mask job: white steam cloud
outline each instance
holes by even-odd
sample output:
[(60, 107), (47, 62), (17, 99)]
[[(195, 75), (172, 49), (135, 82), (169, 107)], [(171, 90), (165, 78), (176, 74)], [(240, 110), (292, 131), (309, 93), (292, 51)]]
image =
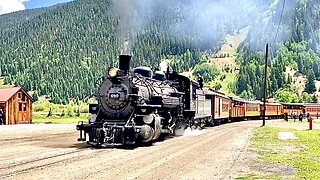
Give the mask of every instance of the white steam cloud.
[[(286, 40), (289, 35), (295, 8), (296, 8), (298, 0), (286, 1), (283, 11), (282, 9), (284, 0), (112, 0), (114, 12), (119, 16), (119, 31), (118, 36), (121, 47), (122, 53), (130, 53), (137, 40), (137, 36), (141, 35), (150, 31), (150, 25), (156, 26), (159, 32), (163, 32), (172, 38), (185, 38), (193, 47), (197, 47), (201, 50), (211, 50), (207, 47), (212, 47), (213, 52), (217, 50), (216, 42), (222, 42), (225, 35), (234, 33), (246, 27), (251, 27), (247, 39), (254, 50), (263, 50), (266, 43), (280, 42)], [(157, 21), (165, 19), (163, 23)]]
[(160, 71), (165, 72), (166, 72), (168, 67), (169, 67), (169, 62), (165, 60), (164, 60), (160, 62)]
[(154, 22), (155, 22), (163, 17), (168, 18), (165, 23), (170, 23), (169, 27), (165, 27), (165, 25), (157, 25), (158, 31), (162, 31), (173, 37), (178, 37), (182, 36), (189, 37), (189, 41), (195, 46), (202, 44), (206, 44), (207, 48), (213, 42), (219, 41), (223, 35), (222, 32), (227, 33), (232, 33), (234, 30), (241, 29), (257, 18), (262, 8), (271, 4), (264, 1), (266, 0), (112, 0), (114, 12), (119, 16), (119, 31), (118, 36), (122, 52), (130, 52), (133, 45), (135, 43), (137, 34), (140, 35), (149, 31), (146, 27)]
[(131, 51), (131, 49), (136, 40), (136, 37), (137, 33), (142, 32), (143, 27), (148, 23), (148, 22), (147, 18), (153, 16), (152, 11), (152, 6), (156, 3), (152, 0), (147, 0), (149, 1), (143, 0), (112, 0), (113, 6), (113, 11), (118, 15), (119, 19), (119, 28), (118, 37), (121, 44), (121, 53), (129, 54)]
[(207, 131), (203, 130), (196, 129), (192, 130), (192, 129), (188, 127), (185, 131), (183, 135), (184, 136), (197, 136), (205, 133)]
[(0, 15), (3, 14), (5, 14), (17, 11), (25, 10), (25, 7), (23, 3), (24, 2), (29, 1), (27, 0), (0, 0)]

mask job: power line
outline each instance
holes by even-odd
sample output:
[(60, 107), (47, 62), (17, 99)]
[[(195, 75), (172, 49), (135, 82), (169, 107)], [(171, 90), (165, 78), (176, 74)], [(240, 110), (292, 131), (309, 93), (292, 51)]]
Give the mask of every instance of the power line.
[(276, 34), (275, 36), (272, 44), (274, 44), (278, 36), (279, 31), (283, 16), (284, 9), (286, 1), (287, 0), (283, 0), (283, 4), (280, 16), (280, 18), (277, 29)]
[[(273, 40), (271, 45), (268, 46), (272, 49), (273, 48), (275, 48), (276, 39), (278, 38), (279, 31), (280, 29), (280, 24), (281, 26), (284, 11), (285, 3), (286, 5), (286, 0), (283, 0), (283, 3), (281, 11), (280, 16), (279, 22), (277, 27), (276, 34)], [(273, 57), (273, 50), (271, 50), (270, 55), (271, 53), (271, 57)]]
[[(266, 110), (266, 106), (267, 90), (267, 72), (268, 62), (268, 58), (269, 44), (266, 44), (266, 50), (265, 63), (264, 80), (264, 93), (263, 110), (263, 122), (262, 126), (265, 126), (265, 122), (266, 118), (265, 116)], [(279, 23), (277, 29), (276, 34), (273, 41), (271, 48), (274, 47), (275, 42), (277, 38), (279, 32), (279, 28), (281, 24), (284, 10), (286, 0), (283, 0), (283, 4), (280, 17)], [(271, 49), (271, 53), (273, 57), (273, 52)]]

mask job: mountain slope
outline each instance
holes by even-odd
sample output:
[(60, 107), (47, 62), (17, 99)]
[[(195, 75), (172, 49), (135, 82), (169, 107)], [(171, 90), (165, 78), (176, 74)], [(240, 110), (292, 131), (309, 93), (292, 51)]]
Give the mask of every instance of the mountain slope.
[[(319, 68), (320, 62), (319, 55), (320, 29), (319, 25), (320, 13), (320, 2), (315, 0), (307, 1), (296, 0), (292, 1), (287, 1), (283, 7), (283, 0), (277, 1), (277, 3), (272, 5), (269, 11), (262, 15), (250, 29), (247, 39), (241, 44), (238, 50), (239, 54), (237, 60), (240, 64), (240, 72), (238, 76), (238, 81), (236, 87), (236, 93), (245, 95), (250, 98), (256, 98), (261, 99), (263, 96), (263, 77), (262, 79), (264, 62), (265, 46), (268, 42), (271, 48), (269, 52), (268, 95), (270, 97), (274, 96), (279, 89), (287, 89), (291, 90), (292, 79), (285, 75), (286, 68), (291, 67), (306, 76), (312, 86), (314, 78), (320, 78), (320, 73)], [(306, 92), (313, 93), (315, 89), (306, 88)]]
[[(185, 0), (134, 1), (122, 0), (79, 0), (57, 6), (35, 10), (26, 11), (0, 16), (0, 25), (8, 18), (15, 19), (13, 23), (1, 26), (0, 37), (0, 76), (5, 76), (4, 84), (14, 84), (22, 86), (27, 90), (33, 90), (35, 99), (40, 95), (49, 94), (53, 102), (64, 103), (70, 98), (82, 99), (92, 94), (96, 88), (96, 80), (106, 73), (107, 66), (117, 65), (117, 56), (122, 52), (127, 52), (132, 54), (134, 58), (134, 65), (145, 65), (157, 67), (162, 58), (173, 58), (172, 67), (179, 72), (192, 67), (201, 60), (201, 51), (217, 51), (226, 34), (247, 26), (254, 18), (253, 14), (257, 13), (261, 7), (265, 7), (265, 1), (246, 1), (238, 0), (234, 1), (204, 0), (197, 1)], [(239, 13), (232, 15), (232, 11)], [(241, 13), (244, 9), (246, 13)]]

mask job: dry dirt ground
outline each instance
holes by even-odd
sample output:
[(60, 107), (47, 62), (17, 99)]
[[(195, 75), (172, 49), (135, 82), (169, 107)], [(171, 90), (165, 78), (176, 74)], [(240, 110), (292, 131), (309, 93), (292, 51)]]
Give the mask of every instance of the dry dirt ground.
[(85, 146), (87, 145), (75, 142), (79, 134), (75, 131), (75, 125), (30, 125), (0, 126), (0, 179), (235, 179), (235, 178), (253, 171), (257, 166), (253, 164), (255, 159), (254, 153), (249, 146), (252, 128), (260, 126), (261, 122), (253, 121), (243, 122), (228, 124), (203, 130), (201, 134), (171, 138), (161, 142), (158, 142), (151, 146), (139, 147), (131, 150), (125, 149), (93, 149)]

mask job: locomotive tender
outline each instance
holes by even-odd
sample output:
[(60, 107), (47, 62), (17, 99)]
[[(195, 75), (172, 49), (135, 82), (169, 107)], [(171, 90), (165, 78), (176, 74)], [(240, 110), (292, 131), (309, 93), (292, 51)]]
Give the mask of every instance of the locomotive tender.
[(119, 68), (110, 67), (108, 71), (108, 74), (102, 78), (99, 91), (96, 95), (98, 104), (89, 104), (89, 111), (92, 117), (88, 123), (79, 122), (76, 129), (80, 131), (80, 136), (79, 141), (85, 141), (88, 134), (88, 144), (95, 146), (110, 147), (108, 146), (127, 145), (134, 144), (138, 142), (149, 142), (157, 139), (163, 134), (182, 134), (184, 130), (187, 126), (191, 126), (197, 123), (196, 119), (201, 120), (209, 120), (212, 116), (204, 110), (211, 111), (209, 108), (205, 109), (203, 104), (207, 101), (202, 89), (202, 79), (200, 79), (200, 84), (186, 77), (174, 72), (167, 71), (166, 73), (158, 71), (154, 72), (149, 68), (145, 67), (138, 67), (130, 71), (130, 64), (131, 56), (127, 55), (120, 55), (119, 60)]

